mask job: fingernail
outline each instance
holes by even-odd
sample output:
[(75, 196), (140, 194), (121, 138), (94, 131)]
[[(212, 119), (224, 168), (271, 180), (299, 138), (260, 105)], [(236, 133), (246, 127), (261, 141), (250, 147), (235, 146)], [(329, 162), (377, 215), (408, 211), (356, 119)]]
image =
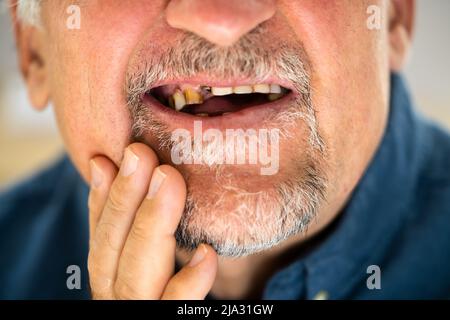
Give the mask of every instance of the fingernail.
[(139, 158), (129, 149), (126, 149), (122, 165), (121, 172), (122, 176), (127, 177), (133, 174), (136, 170), (139, 162)]
[(100, 169), (94, 160), (90, 160), (91, 180), (91, 186), (95, 188), (97, 188), (101, 186), (103, 179), (103, 175)]
[(197, 249), (194, 255), (190, 261), (188, 265), (190, 267), (194, 267), (200, 263), (205, 257), (207, 253), (207, 249), (205, 245), (204, 244), (200, 244)]
[(166, 173), (165, 175), (159, 168), (156, 168), (153, 173), (152, 176), (147, 196), (148, 199), (152, 199), (155, 197), (163, 182), (166, 177)]

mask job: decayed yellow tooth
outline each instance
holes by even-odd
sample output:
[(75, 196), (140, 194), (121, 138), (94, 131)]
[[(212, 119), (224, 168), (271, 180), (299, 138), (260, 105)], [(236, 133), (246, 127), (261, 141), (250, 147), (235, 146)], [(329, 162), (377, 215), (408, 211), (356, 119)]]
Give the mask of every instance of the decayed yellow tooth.
[(176, 111), (180, 111), (186, 104), (186, 100), (184, 94), (179, 90), (178, 90), (171, 96), (173, 97), (174, 107)]
[(276, 84), (271, 84), (270, 87), (270, 93), (280, 94), (282, 91), (281, 86), (280, 86)]
[(190, 105), (193, 104), (199, 104), (203, 103), (203, 98), (201, 94), (197, 91), (190, 88), (186, 89), (185, 89), (184, 93), (186, 102), (186, 104)]
[(257, 93), (266, 93), (264, 94), (270, 93), (270, 86), (267, 84), (257, 84), (253, 86), (253, 91)]
[(267, 96), (270, 101), (274, 101), (279, 99), (284, 95), (281, 93), (272, 93)]
[(198, 113), (194, 115), (196, 115), (197, 116), (204, 117), (208, 117), (210, 116), (206, 113)]

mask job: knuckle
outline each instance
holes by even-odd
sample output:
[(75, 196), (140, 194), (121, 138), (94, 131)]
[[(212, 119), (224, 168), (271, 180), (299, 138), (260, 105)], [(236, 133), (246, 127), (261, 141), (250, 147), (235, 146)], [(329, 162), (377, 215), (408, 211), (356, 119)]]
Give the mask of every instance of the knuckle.
[(146, 241), (149, 239), (148, 228), (142, 221), (135, 221), (132, 228), (131, 229), (129, 235), (133, 241), (142, 242), (142, 241)]
[(124, 214), (127, 210), (128, 189), (122, 183), (118, 183), (112, 188), (111, 189), (106, 206), (105, 210), (106, 209), (110, 211), (114, 214), (116, 214), (120, 216)]
[(117, 230), (117, 226), (111, 223), (107, 223), (103, 222), (98, 224), (95, 233), (95, 238), (92, 245), (93, 248), (100, 246), (105, 246), (114, 251), (119, 251), (121, 248), (121, 238), (115, 235), (119, 232)]

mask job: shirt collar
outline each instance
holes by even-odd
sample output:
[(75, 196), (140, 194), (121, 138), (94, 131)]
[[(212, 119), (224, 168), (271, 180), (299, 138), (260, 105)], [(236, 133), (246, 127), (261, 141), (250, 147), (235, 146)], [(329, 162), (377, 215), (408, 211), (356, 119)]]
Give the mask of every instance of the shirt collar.
[(274, 275), (269, 281), (264, 294), (265, 299), (311, 299), (321, 292), (326, 291), (329, 298), (338, 299), (345, 297), (358, 285), (365, 285), (367, 276), (366, 270), (367, 266), (380, 264), (388, 252), (390, 245), (398, 234), (403, 222), (407, 217), (417, 181), (422, 162), (423, 151), (426, 146), (423, 140), (422, 126), (411, 106), (411, 102), (403, 79), (398, 74), (391, 74), (390, 114), (385, 134), (375, 156), (352, 195), (335, 228), (315, 250)]

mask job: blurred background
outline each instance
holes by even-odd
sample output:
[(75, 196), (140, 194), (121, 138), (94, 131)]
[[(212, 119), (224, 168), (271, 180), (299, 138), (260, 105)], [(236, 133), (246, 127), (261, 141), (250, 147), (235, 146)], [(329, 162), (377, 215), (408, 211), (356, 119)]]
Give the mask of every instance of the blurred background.
[[(0, 189), (6, 188), (10, 184), (27, 176), (37, 169), (43, 167), (63, 152), (62, 143), (58, 135), (51, 108), (47, 108), (45, 112), (38, 113), (29, 106), (24, 86), (18, 71), (15, 48), (12, 36), (10, 21), (7, 12), (0, 9)], [(418, 11), (415, 40), (410, 61), (405, 72), (416, 101), (422, 112), (435, 119), (450, 129), (450, 20), (447, 16), (450, 12), (450, 0), (418, 0)]]

